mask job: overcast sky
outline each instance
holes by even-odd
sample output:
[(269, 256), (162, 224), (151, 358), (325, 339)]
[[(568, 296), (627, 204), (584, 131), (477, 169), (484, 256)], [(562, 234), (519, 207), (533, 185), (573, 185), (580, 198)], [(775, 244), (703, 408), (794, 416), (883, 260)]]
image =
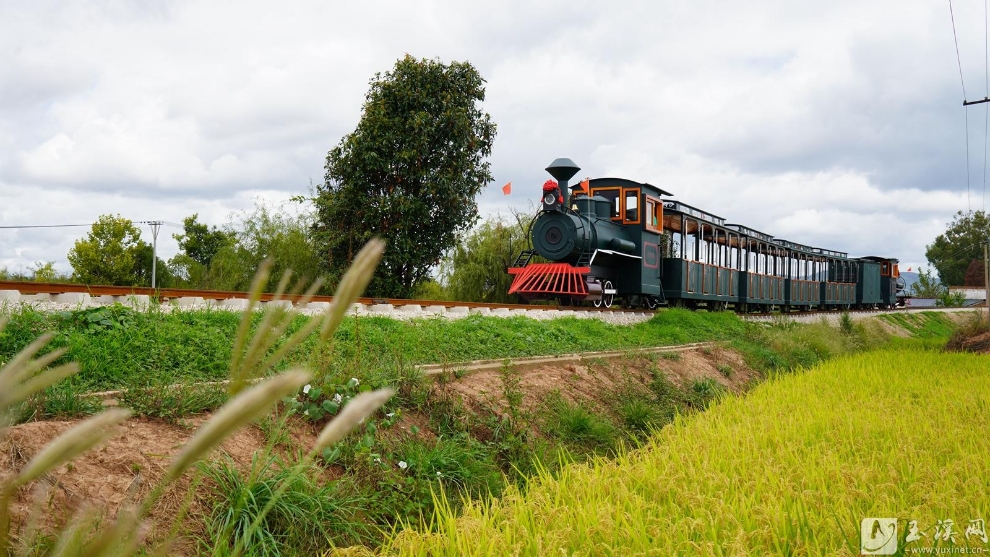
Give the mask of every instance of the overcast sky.
[[(118, 213), (128, 219), (178, 221), (196, 211), (204, 222), (219, 225), (261, 199), (278, 203), (322, 181), (326, 153), (357, 124), (369, 80), (404, 55), (471, 62), (488, 81), (484, 107), (499, 127), (491, 162), (495, 179), (478, 200), (483, 216), (536, 206), (547, 165), (556, 157), (569, 157), (582, 167), (578, 177), (616, 176), (659, 185), (679, 200), (784, 239), (861, 255), (900, 257), (903, 270), (925, 264), (924, 250), (959, 210), (984, 208), (986, 104), (969, 108), (969, 186), (967, 190), (966, 119), (948, 4), (919, 0), (806, 2), (789, 0), (642, 2), (315, 2), (30, 2), (0, 0), (0, 226), (91, 223), (101, 214)], [(0, 230), (0, 267), (26, 272), (34, 262), (51, 261), (68, 273), (67, 252), (87, 228)], [(969, 0), (953, 2), (967, 97), (987, 97), (985, 7)], [(168, 226), (159, 235), (159, 254), (167, 259), (177, 251)], [(512, 194), (503, 197), (500, 186), (512, 180)]]

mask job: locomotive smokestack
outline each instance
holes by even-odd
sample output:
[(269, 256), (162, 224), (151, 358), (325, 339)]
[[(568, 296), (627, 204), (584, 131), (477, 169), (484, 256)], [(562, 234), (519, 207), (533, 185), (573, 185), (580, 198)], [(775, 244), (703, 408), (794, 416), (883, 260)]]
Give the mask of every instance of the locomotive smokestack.
[(569, 203), (568, 194), (569, 194), (568, 185), (568, 180), (574, 176), (580, 169), (573, 161), (568, 158), (556, 158), (545, 170), (549, 172), (557, 182), (564, 197), (563, 207), (568, 207)]

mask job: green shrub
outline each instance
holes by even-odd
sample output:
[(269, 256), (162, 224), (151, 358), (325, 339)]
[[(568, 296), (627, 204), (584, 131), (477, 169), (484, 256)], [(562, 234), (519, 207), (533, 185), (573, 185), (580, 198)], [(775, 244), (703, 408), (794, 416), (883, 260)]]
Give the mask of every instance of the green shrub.
[[(200, 467), (203, 474), (210, 479), (208, 497), (215, 501), (207, 521), (208, 543), (203, 549), (216, 554), (225, 554), (224, 548), (232, 549), (240, 541), (250, 555), (316, 555), (322, 553), (331, 539), (336, 544), (360, 543), (372, 536), (369, 527), (359, 519), (359, 515), (369, 504), (344, 481), (321, 485), (305, 473), (300, 474), (285, 465), (278, 457), (270, 455), (253, 457), (249, 472), (241, 472), (229, 457)], [(261, 518), (261, 528), (251, 526), (270, 503), (272, 508)], [(285, 490), (280, 496), (275, 497), (280, 488)]]

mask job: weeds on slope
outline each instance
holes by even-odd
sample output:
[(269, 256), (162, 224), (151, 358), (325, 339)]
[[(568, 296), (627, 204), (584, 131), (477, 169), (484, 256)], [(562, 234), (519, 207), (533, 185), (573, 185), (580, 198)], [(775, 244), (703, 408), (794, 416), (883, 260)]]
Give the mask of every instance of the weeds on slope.
[[(0, 554), (107, 555), (131, 555), (142, 545), (155, 555), (167, 554), (178, 535), (189, 498), (173, 525), (159, 525), (164, 538), (147, 540), (143, 537), (151, 527), (150, 513), (168, 489), (203, 462), (218, 445), (241, 428), (268, 414), (283, 398), (299, 392), (310, 379), (310, 374), (298, 368), (264, 378), (286, 353), (322, 325), (321, 333), (326, 340), (340, 321), (334, 311), (285, 337), (293, 320), (290, 312), (266, 311), (254, 335), (249, 334), (252, 310), (268, 277), (266, 265), (259, 272), (252, 287), (251, 302), (234, 338), (230, 367), (229, 400), (188, 441), (161, 474), (147, 495), (127, 500), (115, 517), (103, 518), (98, 511), (83, 510), (67, 524), (49, 535), (39, 535), (29, 522), (24, 529), (11, 531), (11, 501), (40, 478), (110, 438), (131, 413), (123, 408), (109, 409), (77, 424), (46, 445), (21, 468), (0, 482)], [(214, 542), (210, 548), (213, 554), (238, 556), (254, 551), (249, 544), (257, 540), (270, 540), (269, 548), (293, 549), (293, 543), (312, 548), (314, 523), (296, 525), (303, 531), (293, 539), (276, 538), (268, 528), (287, 521), (296, 522), (301, 512), (314, 512), (313, 504), (325, 493), (308, 483), (308, 469), (322, 451), (338, 442), (390, 397), (393, 391), (386, 389), (357, 395), (322, 430), (313, 447), (291, 465), (268, 477), (270, 459), (263, 456), (244, 482), (235, 481), (230, 470), (217, 465), (215, 474), (208, 474), (221, 491), (238, 495), (226, 505), (232, 511), (215, 513), (211, 524)], [(66, 352), (65, 348), (42, 352), (54, 335), (44, 334), (13, 355), (0, 368), (0, 436), (22, 411), (22, 405), (37, 393), (80, 371), (74, 362), (49, 368)], [(338, 289), (338, 299), (347, 305), (364, 290), (382, 253), (383, 245), (375, 239), (359, 253)], [(0, 320), (0, 338), (5, 338), (6, 317)], [(331, 514), (347, 507), (320, 507)], [(289, 280), (286, 274), (279, 287), (280, 294)]]

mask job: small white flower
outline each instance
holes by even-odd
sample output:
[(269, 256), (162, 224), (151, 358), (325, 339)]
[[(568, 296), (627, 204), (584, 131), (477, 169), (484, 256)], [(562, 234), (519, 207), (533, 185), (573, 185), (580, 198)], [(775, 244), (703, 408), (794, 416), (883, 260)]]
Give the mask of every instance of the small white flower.
[(309, 412), (308, 409), (304, 411), (304, 416), (309, 416)]
[(374, 463), (379, 464), (382, 462), (381, 459), (382, 458), (376, 457), (374, 459)]
[(359, 385), (360, 383), (358, 379), (353, 377), (350, 379), (350, 383), (351, 381), (355, 387)]
[(334, 395), (333, 401), (338, 404), (342, 402), (342, 398), (341, 394), (338, 393)]
[(438, 471), (437, 470), (436, 474), (438, 478), (441, 477), (442, 477), (442, 473)]
[(398, 467), (403, 470), (405, 470), (408, 466), (408, 464), (404, 461), (399, 461), (398, 463)]
[(391, 418), (396, 414), (393, 412), (389, 413), (388, 413), (385, 415), (389, 418)]
[(311, 386), (310, 384), (306, 384), (303, 388), (303, 393), (307, 395), (311, 388)]

